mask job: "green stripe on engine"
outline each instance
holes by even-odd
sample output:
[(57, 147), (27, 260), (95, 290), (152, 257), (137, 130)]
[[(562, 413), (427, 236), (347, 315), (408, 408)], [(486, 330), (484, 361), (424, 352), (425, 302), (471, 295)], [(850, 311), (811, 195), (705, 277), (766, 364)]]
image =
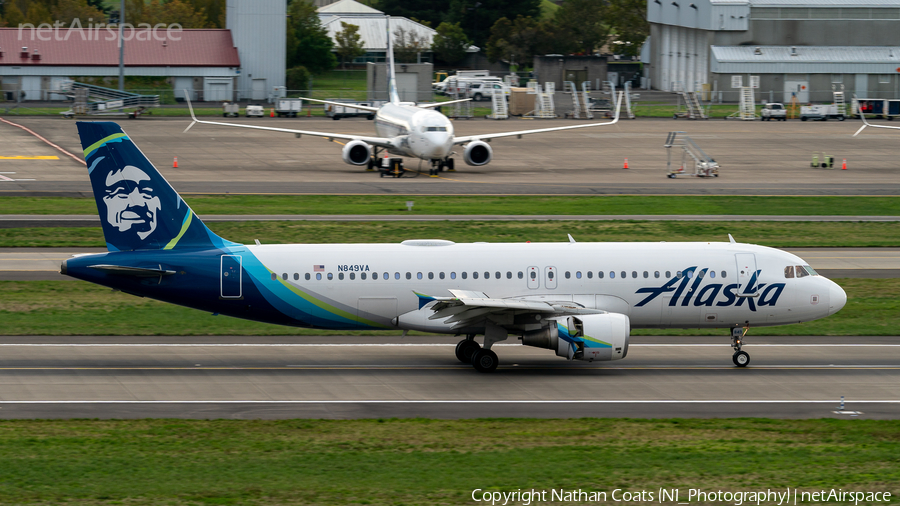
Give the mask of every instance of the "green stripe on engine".
[(168, 250), (172, 249), (178, 242), (182, 237), (188, 229), (191, 222), (193, 213), (188, 209), (181, 229), (178, 235), (169, 242), (163, 249)]
[(108, 136), (92, 144), (84, 149), (84, 154), (86, 158), (94, 151), (100, 147), (104, 144), (108, 142), (119, 138), (123, 138), (127, 137), (125, 133), (117, 133)]

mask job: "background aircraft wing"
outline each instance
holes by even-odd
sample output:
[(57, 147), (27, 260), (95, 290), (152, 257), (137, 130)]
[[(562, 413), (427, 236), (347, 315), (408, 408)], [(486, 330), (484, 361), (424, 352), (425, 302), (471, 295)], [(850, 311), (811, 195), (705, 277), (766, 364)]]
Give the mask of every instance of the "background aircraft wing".
[(478, 140), (486, 141), (491, 139), (514, 136), (520, 137), (524, 135), (548, 132), (587, 128), (610, 125), (617, 123), (619, 119), (622, 99), (620, 96), (617, 103), (615, 115), (612, 121), (599, 123), (593, 123), (560, 127), (555, 127), (509, 132), (458, 137), (454, 137), (454, 144), (462, 144)]
[(288, 128), (270, 127), (232, 123), (201, 120), (197, 119), (195, 115), (189, 99), (188, 100), (189, 109), (193, 121), (184, 131), (185, 133), (193, 127), (197, 123), (261, 130), (288, 133), (292, 133), (298, 136), (307, 135), (325, 138), (330, 141), (343, 140), (349, 141), (354, 140), (361, 140), (372, 145), (388, 148), (394, 147), (392, 140), (388, 138), (326, 132), (292, 129)]
[(417, 103), (416, 106), (422, 108), (434, 108), (455, 103), (470, 101), (473, 100), (470, 98), (464, 98), (466, 99), (461, 99), (442, 102), (428, 103)]
[(900, 127), (896, 126), (880, 125), (875, 125), (868, 123), (863, 112), (860, 110), (860, 116), (862, 120), (863, 124), (853, 136), (857, 136), (862, 130), (868, 126), (878, 128), (896, 129), (900, 129)]
[(569, 302), (537, 301), (513, 298), (503, 299), (491, 298), (481, 292), (474, 292), (458, 290), (450, 290), (454, 297), (433, 297), (437, 302), (431, 309), (435, 312), (428, 318), (431, 320), (447, 318), (446, 323), (452, 323), (454, 328), (460, 328), (467, 327), (484, 319), (489, 315), (498, 316), (505, 314), (516, 315), (533, 313), (545, 316), (580, 315), (591, 314), (605, 314), (605, 311), (585, 308)]

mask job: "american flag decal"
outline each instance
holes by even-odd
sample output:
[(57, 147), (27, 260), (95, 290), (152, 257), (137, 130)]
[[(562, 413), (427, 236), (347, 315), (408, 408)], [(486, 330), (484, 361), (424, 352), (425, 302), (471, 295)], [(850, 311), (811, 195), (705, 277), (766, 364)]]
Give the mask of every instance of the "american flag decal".
[(314, 265), (313, 267), (313, 271), (316, 272), (324, 272), (325, 268), (325, 266), (323, 265)]

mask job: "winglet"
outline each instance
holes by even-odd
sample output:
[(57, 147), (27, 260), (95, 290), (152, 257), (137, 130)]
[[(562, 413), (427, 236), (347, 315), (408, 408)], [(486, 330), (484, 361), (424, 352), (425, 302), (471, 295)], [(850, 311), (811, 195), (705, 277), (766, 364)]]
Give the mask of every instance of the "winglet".
[(567, 234), (568, 238), (570, 243), (577, 243), (571, 234)]
[(389, 101), (393, 104), (398, 104), (400, 101), (397, 85), (394, 60), (393, 47), (393, 43), (390, 26), (390, 16), (386, 16), (387, 58), (386, 62), (387, 66)]
[(186, 100), (188, 104), (190, 115), (193, 121), (188, 127), (186, 127), (183, 133), (187, 133), (198, 121), (194, 113), (188, 90), (184, 89), (184, 95)]
[(619, 93), (618, 102), (617, 100), (616, 112), (613, 121), (608, 124), (614, 124), (618, 122), (620, 115), (621, 107), (624, 97), (624, 91), (620, 91)]
[(862, 120), (863, 124), (857, 131), (853, 136), (857, 136), (863, 130), (868, 126), (871, 126), (867, 121), (865, 117), (864, 113), (860, 107), (859, 112), (860, 116)]
[(730, 243), (735, 244), (736, 242), (732, 235), (729, 233), (728, 235)]

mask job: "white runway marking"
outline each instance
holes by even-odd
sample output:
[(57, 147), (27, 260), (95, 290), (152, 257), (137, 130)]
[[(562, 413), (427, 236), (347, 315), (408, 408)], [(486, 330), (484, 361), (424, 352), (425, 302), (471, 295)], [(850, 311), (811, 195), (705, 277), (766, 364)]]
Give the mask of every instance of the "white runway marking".
[[(457, 344), (435, 343), (294, 343), (153, 343), (0, 343), (0, 347), (455, 347)], [(900, 344), (747, 344), (744, 346), (752, 348), (767, 347), (812, 347), (816, 348), (829, 347), (900, 347)], [(629, 347), (731, 347), (729, 343), (717, 344), (704, 343), (656, 344), (646, 343), (642, 344), (630, 343)], [(520, 344), (495, 344), (494, 347), (524, 347)]]
[[(308, 404), (836, 404), (840, 402), (834, 399), (826, 400), (666, 400), (658, 400), (58, 400), (29, 400), (25, 401), (1, 400), (0, 405), (5, 404), (295, 404), (299, 405)], [(900, 399), (892, 400), (866, 400), (846, 401), (845, 404), (900, 404)]]

